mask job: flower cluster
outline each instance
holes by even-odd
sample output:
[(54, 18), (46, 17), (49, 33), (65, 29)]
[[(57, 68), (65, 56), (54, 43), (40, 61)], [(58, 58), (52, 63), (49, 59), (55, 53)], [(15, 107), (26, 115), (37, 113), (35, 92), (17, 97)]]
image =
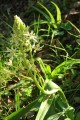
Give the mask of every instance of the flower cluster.
[(33, 50), (36, 51), (38, 47), (39, 50), (39, 37), (32, 31), (30, 31), (30, 28), (24, 24), (22, 20), (16, 15), (14, 18), (13, 32), (12, 37), (12, 42), (11, 40), (12, 44), (15, 44), (15, 46), (20, 48), (20, 46), (21, 44), (24, 48), (26, 52), (33, 51)]

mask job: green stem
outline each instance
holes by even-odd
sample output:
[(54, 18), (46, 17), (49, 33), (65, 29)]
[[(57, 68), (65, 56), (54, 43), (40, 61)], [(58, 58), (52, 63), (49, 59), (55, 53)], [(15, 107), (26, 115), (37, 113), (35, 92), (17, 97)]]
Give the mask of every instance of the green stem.
[[(38, 88), (42, 93), (50, 95), (56, 92), (57, 92), (57, 90), (53, 91), (55, 90), (48, 91), (44, 90), (44, 87), (40, 86), (40, 85), (37, 79), (36, 78), (36, 72), (38, 71), (34, 70), (34, 73), (31, 69), (29, 72), (29, 73), (35, 83)], [(20, 48), (22, 53), (23, 63), (24, 61), (24, 66), (28, 67), (27, 68), (28, 70), (30, 65), (31, 67), (31, 65), (27, 59), (26, 58), (24, 49), (23, 51), (23, 46), (21, 44)], [(35, 69), (35, 68), (34, 67), (34, 69)]]

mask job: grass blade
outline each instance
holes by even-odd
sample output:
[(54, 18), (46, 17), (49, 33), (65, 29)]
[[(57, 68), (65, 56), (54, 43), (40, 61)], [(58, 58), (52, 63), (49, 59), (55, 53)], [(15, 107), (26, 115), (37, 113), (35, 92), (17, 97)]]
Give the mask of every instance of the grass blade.
[(80, 31), (72, 22), (68, 21), (76, 30), (80, 33)]
[(20, 118), (21, 117), (25, 115), (25, 114), (31, 110), (33, 110), (41, 105), (40, 104), (40, 103), (43, 97), (42, 98), (42, 94), (39, 98), (38, 96), (38, 99), (37, 99), (31, 103), (29, 104), (24, 108), (19, 109), (19, 110), (14, 112), (5, 118), (5, 120), (19, 120)]
[(33, 8), (43, 15), (49, 22), (50, 20), (50, 19), (48, 15), (43, 12), (43, 11), (36, 7), (33, 7)]
[(56, 7), (57, 15), (57, 24), (60, 24), (61, 22), (61, 12), (58, 6), (53, 2), (50, 2)]
[(50, 116), (47, 120), (58, 120), (63, 113), (64, 112), (60, 112), (56, 114)]
[[(48, 96), (44, 97), (44, 98), (42, 102), (38, 113), (36, 117), (36, 120), (43, 120), (49, 109), (52, 103), (53, 99), (51, 98), (49, 97), (51, 96)], [(44, 113), (44, 111), (45, 111), (45, 112)]]
[(76, 64), (80, 64), (80, 59), (70, 59), (72, 60), (68, 60), (63, 62), (54, 69), (51, 74), (52, 76), (52, 78), (54, 78), (60, 74), (60, 73), (65, 71), (71, 68), (72, 66), (72, 65)]
[(57, 28), (56, 22), (55, 19), (49, 10), (39, 2), (38, 2), (40, 6), (44, 9), (45, 9), (45, 10), (49, 15), (50, 17), (49, 22), (51, 22), (51, 24), (55, 27), (53, 28)]
[(41, 69), (44, 74), (45, 76), (46, 74), (46, 69), (45, 65), (42, 60), (41, 58), (37, 58), (37, 60), (39, 63)]

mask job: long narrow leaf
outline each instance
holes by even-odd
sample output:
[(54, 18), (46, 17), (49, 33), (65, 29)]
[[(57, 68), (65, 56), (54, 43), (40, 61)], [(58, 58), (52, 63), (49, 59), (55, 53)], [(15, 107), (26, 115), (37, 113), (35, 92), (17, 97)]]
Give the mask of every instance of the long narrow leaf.
[(46, 69), (45, 65), (42, 60), (41, 58), (37, 58), (37, 62), (38, 61), (42, 71), (44, 74), (45, 76), (46, 74)]
[(50, 99), (50, 96), (45, 96), (41, 105), (38, 113), (36, 117), (36, 120), (43, 120), (49, 109), (52, 103), (53, 99), (52, 96)]
[(60, 24), (61, 22), (61, 12), (58, 6), (53, 2), (50, 2), (56, 7), (57, 15), (57, 24)]
[(53, 115), (48, 118), (47, 120), (58, 120), (59, 119), (62, 114), (63, 116), (63, 112), (59, 112), (59, 113)]
[(38, 2), (40, 6), (44, 9), (45, 9), (45, 11), (49, 14), (50, 18), (50, 20), (49, 21), (53, 24), (54, 28), (58, 28), (57, 27), (55, 19), (49, 10), (43, 5), (39, 2)]
[(68, 21), (76, 30), (80, 33), (80, 31), (72, 22)]
[(80, 64), (80, 59), (71, 59), (73, 60), (69, 60), (65, 61), (59, 65), (53, 70), (51, 74), (54, 79), (56, 75), (57, 77), (60, 73), (65, 71), (71, 68), (72, 66), (72, 65), (76, 64)]
[(39, 107), (42, 99), (43, 98), (42, 95), (40, 97), (31, 103), (29, 104), (24, 108), (19, 109), (19, 110), (14, 112), (5, 118), (5, 120), (19, 120), (20, 118), (21, 117), (25, 115), (25, 114), (31, 110), (33, 110), (38, 107)]
[(50, 17), (44, 12), (38, 8), (33, 6), (33, 8), (43, 15), (48, 21), (50, 21)]
[(48, 22), (44, 20), (40, 20), (38, 21), (34, 21), (34, 23), (30, 26), (41, 24), (48, 24)]
[(76, 35), (68, 31), (67, 30), (68, 34), (71, 34), (69, 35), (73, 36), (77, 38), (80, 38), (80, 35)]

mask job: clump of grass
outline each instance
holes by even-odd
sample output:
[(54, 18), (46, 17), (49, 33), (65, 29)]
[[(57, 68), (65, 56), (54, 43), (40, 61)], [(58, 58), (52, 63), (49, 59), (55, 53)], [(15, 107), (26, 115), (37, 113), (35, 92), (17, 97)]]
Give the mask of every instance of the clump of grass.
[[(15, 19), (15, 23), (18, 24), (17, 36), (14, 36), (17, 34), (13, 31), (14, 33), (13, 35), (12, 33), (12, 38), (18, 38), (14, 40), (19, 40), (18, 46), (17, 52), (18, 51), (20, 51), (20, 58), (22, 58), (22, 62), (24, 67), (26, 68), (26, 72), (28, 73), (26, 76), (27, 79), (33, 81), (38, 89), (39, 89), (40, 93), (36, 100), (35, 100), (29, 104), (24, 108), (20, 108), (20, 104), (18, 100), (20, 99), (18, 94), (16, 92), (16, 99), (15, 97), (17, 107), (16, 110), (18, 110), (12, 113), (12, 114), (5, 118), (5, 120), (10, 120), (14, 119), (18, 120), (19, 118), (23, 116), (30, 111), (35, 111), (37, 110), (38, 112), (36, 117), (35, 120), (40, 119), (38, 120), (42, 120), (46, 119), (48, 120), (50, 119), (54, 119), (56, 115), (56, 120), (60, 118), (61, 117), (65, 119), (75, 120), (74, 119), (74, 108), (70, 106), (64, 94), (64, 93), (60, 87), (55, 83), (53, 81), (56, 77), (62, 75), (60, 74), (64, 74), (65, 71), (71, 69), (74, 64), (79, 64), (80, 62), (80, 60), (78, 59), (73, 59), (65, 61), (58, 66), (53, 70), (52, 71), (50, 66), (46, 64), (46, 65), (44, 64), (41, 58), (38, 58), (34, 59), (33, 54), (33, 52), (31, 52), (35, 49), (32, 47), (34, 43), (35, 43), (35, 39), (33, 44), (30, 43), (32, 46), (26, 49), (26, 47), (24, 43), (26, 42), (26, 38), (25, 34), (26, 34), (25, 29), (26, 31), (26, 27), (22, 21), (16, 15)], [(35, 62), (39, 62), (38, 63), (40, 66), (41, 70), (43, 74), (43, 75), (37, 70), (37, 66), (36, 66)], [(13, 41), (14, 44), (11, 45), (15, 45), (16, 42)], [(28, 58), (27, 54), (30, 55)], [(14, 28), (13, 30), (15, 30), (14, 26), (12, 27)], [(54, 107), (53, 111), (52, 108), (52, 107)], [(28, 37), (30, 38), (29, 35)], [(24, 35), (24, 31), (25, 33)], [(20, 34), (21, 32), (21, 36)], [(45, 110), (46, 108), (46, 112)], [(29, 40), (30, 42), (30, 39)], [(51, 112), (52, 111), (54, 112)]]
[[(2, 117), (7, 116), (11, 111), (20, 109), (20, 108), (25, 100), (27, 102), (24, 104), (27, 104), (29, 98), (32, 99), (32, 89), (34, 89), (35, 85), (33, 83), (32, 79), (30, 79), (30, 75), (29, 73), (30, 69), (35, 69), (33, 65), (33, 67), (30, 65), (34, 63), (32, 62), (36, 60), (32, 59), (38, 49), (39, 51), (40, 38), (32, 31), (30, 31), (29, 27), (24, 24), (21, 19), (17, 16), (15, 16), (14, 19), (14, 25), (13, 25), (11, 37), (7, 40), (9, 40), (9, 43), (7, 47), (6, 48), (6, 52), (4, 53), (6, 56), (6, 61), (3, 62), (3, 64), (1, 63), (0, 75), (1, 77), (0, 81), (1, 85), (1, 92), (0, 90), (1, 98), (1, 108), (3, 113)], [(2, 107), (2, 101), (4, 101), (5, 111), (4, 110)], [(26, 72), (26, 65), (30, 66), (29, 67), (29, 68)], [(5, 116), (6, 108), (8, 112)], [(24, 61), (26, 60), (27, 57), (28, 59), (28, 61)], [(9, 106), (13, 103), (12, 107)], [(37, 95), (37, 90), (36, 93)], [(8, 108), (10, 107), (11, 109)], [(33, 52), (33, 56), (32, 55)], [(30, 60), (30, 64), (29, 62)], [(3, 80), (3, 84), (2, 82)], [(6, 98), (6, 102), (5, 100)]]

